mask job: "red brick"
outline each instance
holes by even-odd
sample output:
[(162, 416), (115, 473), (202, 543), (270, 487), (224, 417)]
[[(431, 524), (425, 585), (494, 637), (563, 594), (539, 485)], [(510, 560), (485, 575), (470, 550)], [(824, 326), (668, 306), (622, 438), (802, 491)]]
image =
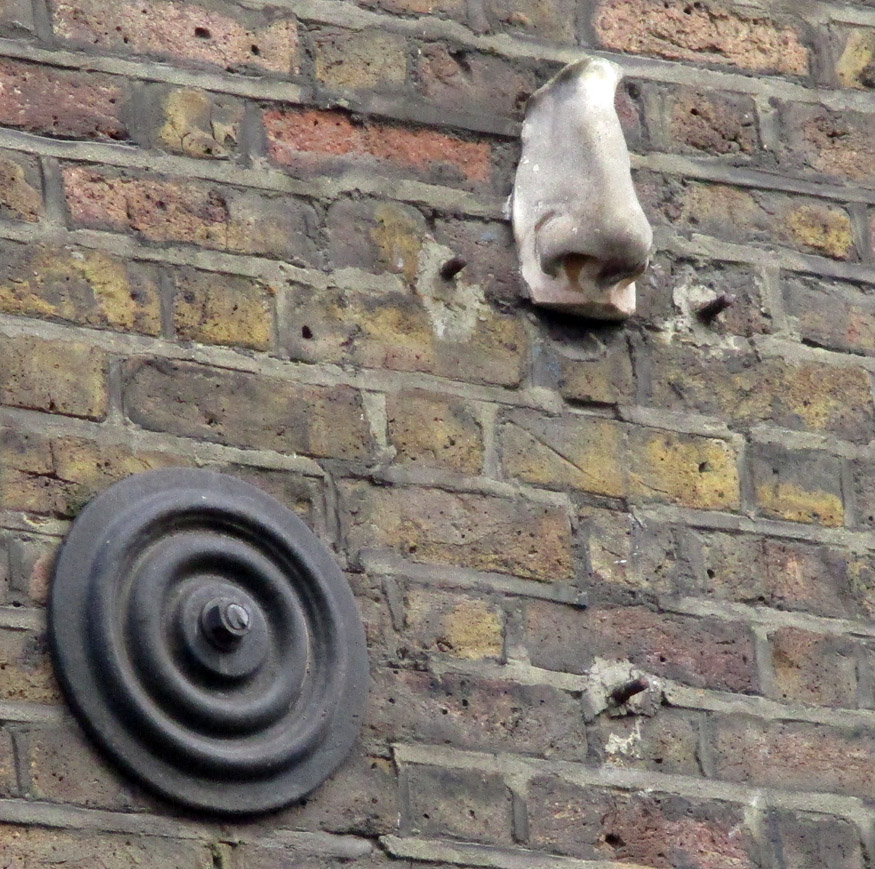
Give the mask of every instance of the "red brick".
[(169, 58), (184, 64), (217, 66), (224, 69), (252, 69), (281, 74), (298, 72), (298, 37), (296, 21), (289, 15), (271, 21), (265, 16), (226, 4), (223, 12), (201, 3), (154, 0), (142, 2), (119, 0), (108, 5), (100, 0), (57, 0), (53, 4), (53, 20), (55, 36), (84, 47)]
[(360, 484), (343, 485), (343, 494), (349, 518), (349, 545), (354, 550), (382, 549), (391, 548), (398, 554), (415, 561), (458, 566), (510, 574), (551, 582), (570, 578), (573, 571), (571, 530), (569, 518), (564, 509), (517, 499), (507, 499), (466, 493), (408, 487), (381, 488)]
[(526, 605), (525, 643), (533, 665), (571, 673), (586, 673), (596, 658), (627, 661), (649, 672), (697, 686), (739, 692), (756, 691), (758, 681), (753, 640), (750, 630), (740, 624), (657, 613), (642, 607), (594, 608), (583, 611), (546, 602), (531, 602)]
[(398, 167), (407, 170), (413, 169), (428, 177), (439, 177), (442, 173), (452, 180), (482, 184), (488, 182), (492, 174), (490, 145), (486, 142), (467, 141), (433, 130), (409, 128), (393, 124), (355, 123), (343, 112), (314, 110), (294, 111), (271, 109), (263, 114), (270, 155), (278, 164), (321, 172), (327, 166), (347, 157), (365, 168)]
[(62, 71), (51, 67), (2, 59), (0, 63), (0, 124), (41, 134), (71, 138), (105, 139), (116, 140), (129, 138), (125, 118), (130, 112), (123, 80), (95, 73)]
[(857, 708), (857, 676), (858, 658), (856, 646), (846, 638), (817, 634), (794, 628), (783, 628), (769, 635), (774, 683), (772, 696), (785, 701), (848, 708)]
[(302, 264), (312, 263), (316, 256), (314, 238), (318, 220), (311, 205), (287, 195), (275, 195), (177, 178), (126, 177), (113, 173), (72, 166), (63, 170), (66, 199), (74, 223), (80, 226), (130, 233), (152, 242), (183, 242), (214, 249), (278, 257)]
[(713, 723), (715, 733), (711, 750), (715, 773), (718, 778), (759, 786), (850, 795), (868, 799), (875, 785), (875, 738), (869, 731), (841, 729), (802, 723), (786, 723), (739, 717), (722, 717)]
[(669, 93), (666, 100), (666, 112), (668, 119), (668, 131), (673, 149), (693, 153), (699, 152), (711, 155), (751, 155), (759, 149), (756, 106), (750, 97), (701, 91), (690, 87), (682, 87)]
[(368, 736), (386, 743), (411, 740), (481, 751), (507, 751), (540, 756), (584, 760), (587, 755), (587, 737), (579, 700), (566, 692), (544, 685), (528, 686), (510, 681), (455, 674), (434, 675), (426, 671), (374, 669), (365, 726)]
[(572, 0), (513, 0), (486, 0), (485, 7), (487, 18), (492, 24), (492, 29), (536, 37), (554, 43), (573, 43), (577, 41), (575, 26), (579, 6)]
[(655, 55), (671, 59), (732, 66), (750, 71), (802, 76), (809, 72), (809, 53), (799, 29), (751, 12), (737, 11), (729, 4), (711, 1), (691, 3), (680, 0), (602, 0), (593, 12), (593, 25), (602, 47), (624, 52)]
[(130, 420), (146, 429), (249, 448), (264, 449), (364, 461), (374, 452), (373, 438), (357, 391), (347, 387), (314, 387), (246, 373), (162, 360), (146, 360), (129, 363), (124, 374), (125, 408)]

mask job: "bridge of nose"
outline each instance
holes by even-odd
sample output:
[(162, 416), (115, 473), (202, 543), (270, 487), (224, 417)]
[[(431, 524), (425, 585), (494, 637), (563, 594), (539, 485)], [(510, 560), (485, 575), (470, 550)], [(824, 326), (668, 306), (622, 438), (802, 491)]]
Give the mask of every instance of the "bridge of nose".
[(515, 182), (513, 198), (513, 221), (523, 275), (534, 303), (598, 318), (621, 319), (634, 312), (635, 300), (633, 280), (645, 269), (653, 234), (641, 208), (632, 183), (628, 151), (614, 105), (615, 90), (622, 74), (615, 64), (599, 59), (587, 59), (568, 66), (531, 98), (523, 130), (523, 151)]

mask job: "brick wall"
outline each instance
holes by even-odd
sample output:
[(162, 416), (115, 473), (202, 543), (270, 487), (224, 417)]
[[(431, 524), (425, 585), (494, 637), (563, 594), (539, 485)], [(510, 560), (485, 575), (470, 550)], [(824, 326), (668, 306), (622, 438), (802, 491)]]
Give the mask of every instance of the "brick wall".
[[(875, 3), (816, 0), (269, 0), (2, 0), (0, 29), (0, 866), (211, 869), (370, 869), (683, 867), (687, 869), (860, 869), (875, 860), (875, 408), (872, 395), (875, 346)], [(304, 804), (252, 822), (223, 823), (179, 813), (100, 762), (64, 709), (46, 657), (44, 608), (53, 553), (77, 510), (117, 478), (173, 464), (217, 468), (258, 484), (298, 511), (332, 549), (350, 577), (366, 624), (373, 675), (367, 724), (351, 760)], [(524, 304), (503, 204), (511, 186), (525, 97), (583, 48), (622, 61), (628, 75), (618, 102), (658, 253), (639, 289), (639, 316), (618, 328), (549, 316)], [(645, 674), (651, 688), (618, 708), (608, 697), (615, 686)], [(723, 291), (737, 303), (708, 324), (695, 311)], [(445, 280), (440, 266), (457, 255), (468, 265)]]

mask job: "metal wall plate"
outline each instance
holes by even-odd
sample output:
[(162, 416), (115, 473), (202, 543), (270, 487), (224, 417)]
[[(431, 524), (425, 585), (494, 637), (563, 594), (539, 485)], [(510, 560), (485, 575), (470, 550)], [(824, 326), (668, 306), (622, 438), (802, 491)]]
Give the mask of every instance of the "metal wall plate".
[(368, 672), (364, 632), (350, 587), (328, 551), (295, 515), (264, 492), (235, 478), (201, 470), (175, 469), (145, 472), (118, 482), (88, 505), (72, 526), (56, 564), (50, 604), (50, 637), (57, 674), (69, 700), (87, 731), (112, 758), (154, 790), (189, 807), (226, 813), (250, 813), (277, 808), (302, 797), (319, 785), (349, 753), (360, 727), (367, 690)]

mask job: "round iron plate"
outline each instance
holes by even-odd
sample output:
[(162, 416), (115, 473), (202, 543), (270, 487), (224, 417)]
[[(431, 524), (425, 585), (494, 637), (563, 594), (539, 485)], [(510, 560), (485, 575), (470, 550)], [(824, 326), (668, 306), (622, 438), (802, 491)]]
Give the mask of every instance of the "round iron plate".
[(50, 636), (56, 669), (67, 697), (86, 729), (112, 758), (158, 793), (196, 809), (238, 814), (272, 810), (302, 797), (320, 784), (348, 754), (359, 730), (367, 690), (368, 672), (364, 634), (351, 589), (328, 551), (297, 517), (269, 495), (235, 478), (201, 470), (146, 471), (116, 484), (90, 503), (74, 523), (56, 563), (50, 606)]

